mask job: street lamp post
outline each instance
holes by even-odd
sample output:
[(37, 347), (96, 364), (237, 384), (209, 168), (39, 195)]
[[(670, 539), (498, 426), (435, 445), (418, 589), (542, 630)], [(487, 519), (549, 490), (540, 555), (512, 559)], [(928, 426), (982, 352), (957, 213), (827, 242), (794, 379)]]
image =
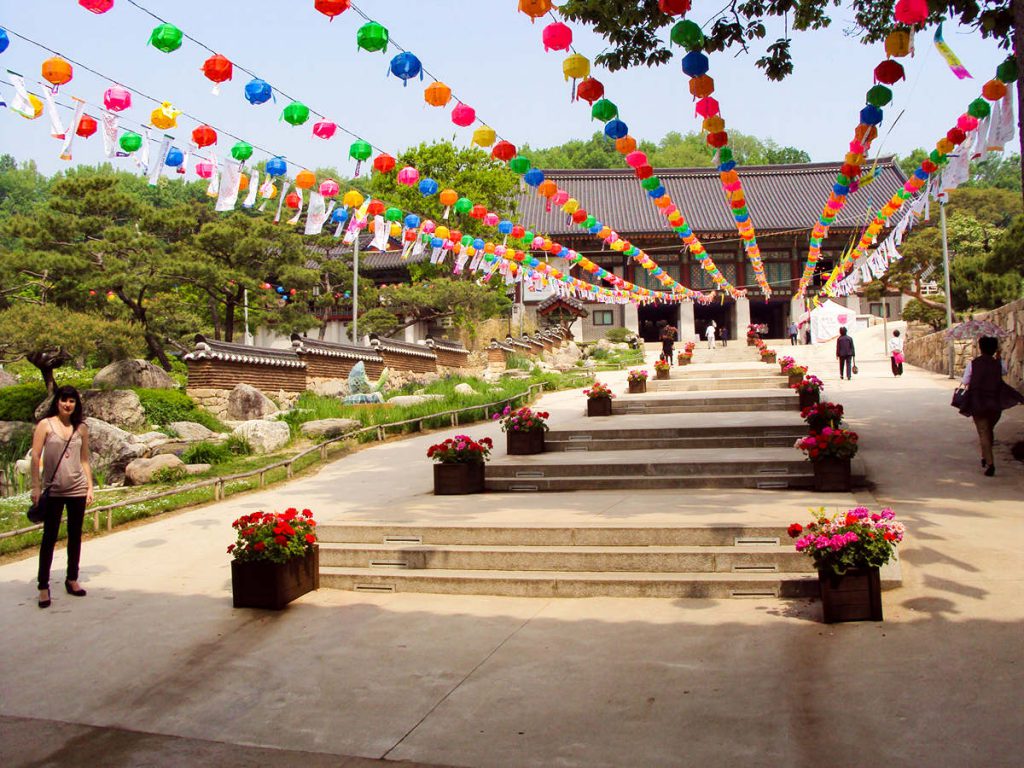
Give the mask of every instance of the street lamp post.
[[(949, 258), (945, 206), (948, 199), (944, 191), (937, 196), (940, 206), (940, 221), (944, 277), (944, 285), (946, 312), (946, 324), (947, 332), (952, 328), (953, 322), (951, 299), (950, 265)], [(949, 378), (954, 378), (954, 349), (952, 337), (947, 337), (947, 361)]]

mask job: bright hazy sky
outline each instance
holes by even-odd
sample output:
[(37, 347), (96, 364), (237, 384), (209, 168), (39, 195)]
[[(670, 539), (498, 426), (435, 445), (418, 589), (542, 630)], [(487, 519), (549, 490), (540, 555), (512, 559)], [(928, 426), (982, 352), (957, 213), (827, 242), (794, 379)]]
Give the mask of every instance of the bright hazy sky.
[[(330, 22), (306, 0), (137, 0), (139, 4), (336, 122), (392, 154), (425, 140), (451, 139), (468, 145), (471, 131), (451, 124), (449, 111), (428, 107), (421, 96), (431, 77), (404, 86), (387, 72), (390, 55), (357, 51), (354, 33), (365, 21), (351, 9)], [(392, 39), (419, 56), (427, 70), (447, 84), (505, 139), (539, 148), (586, 137), (599, 128), (585, 102), (572, 103), (560, 69), (565, 53), (543, 51), (542, 24), (516, 12), (517, 0), (361, 0), (357, 6), (390, 29)], [(352, 139), (339, 131), (329, 142), (311, 136), (311, 125), (292, 127), (278, 119), (287, 99), (251, 107), (241, 94), (249, 76), (237, 69), (218, 97), (199, 69), (209, 53), (187, 39), (178, 51), (166, 55), (146, 44), (156, 21), (124, 0), (103, 16), (87, 12), (73, 0), (0, 0), (0, 26), (31, 38), (126, 85), (176, 105), (179, 109), (305, 166), (332, 165), (349, 174), (354, 169), (346, 154)], [(727, 127), (806, 150), (814, 160), (835, 160), (845, 153), (876, 64), (885, 57), (881, 44), (864, 46), (843, 34), (853, 15), (847, 10), (835, 9), (830, 30), (794, 34), (795, 73), (781, 83), (769, 83), (753, 62), (766, 43), (782, 35), (781, 24), (755, 45), (754, 55), (712, 54), (710, 70)], [(944, 36), (975, 78), (959, 82), (931, 44), (932, 29), (917, 35), (917, 56), (903, 60), (909, 78), (897, 85), (874, 149), (886, 154), (932, 145), (950, 128), (1005, 56), (993, 42), (947, 23)], [(612, 73), (594, 69), (634, 137), (657, 140), (669, 131), (699, 130), (678, 55), (666, 66)], [(61, 142), (51, 138), (46, 117), (31, 122), (7, 110), (0, 114), (0, 151), (36, 161), (47, 174), (68, 165), (57, 158)], [(10, 47), (0, 55), (2, 66), (25, 76), (38, 94), (41, 62), (51, 54), (12, 35)], [(73, 81), (59, 90), (60, 102), (76, 96), (98, 105), (108, 82), (76, 66)], [(76, 143), (73, 163), (93, 164), (104, 160), (100, 134)], [(575, 49), (593, 58), (605, 42), (580, 24), (573, 24)], [(136, 95), (125, 119), (146, 123), (155, 104)], [(722, 4), (696, 0), (688, 17), (703, 24)], [(182, 116), (173, 134), (182, 148), (196, 123)], [(225, 155), (235, 140), (223, 135), (217, 149)], [(0, 93), (9, 102), (13, 89), (6, 83)]]

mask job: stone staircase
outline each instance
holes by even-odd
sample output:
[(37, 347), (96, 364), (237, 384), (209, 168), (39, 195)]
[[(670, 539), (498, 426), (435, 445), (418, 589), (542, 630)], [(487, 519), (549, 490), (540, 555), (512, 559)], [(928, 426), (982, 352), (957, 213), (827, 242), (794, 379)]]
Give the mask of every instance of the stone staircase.
[(749, 426), (711, 427), (617, 428), (613, 427), (597, 430), (576, 429), (570, 430), (550, 430), (545, 437), (545, 452), (581, 452), (626, 450), (695, 449), (777, 447), (789, 447), (807, 432), (802, 424), (781, 423)]
[[(799, 411), (799, 399), (795, 391), (775, 387), (764, 390), (729, 391), (702, 390), (689, 394), (681, 392), (674, 396), (671, 389), (662, 394), (656, 391), (645, 394), (618, 396), (612, 403), (613, 418), (620, 415), (641, 414), (787, 411)], [(608, 417), (595, 417), (595, 420), (607, 421)]]
[(723, 526), (575, 527), (483, 527), (355, 524), (320, 526), (321, 586), (365, 592), (432, 592), (540, 597), (799, 597), (817, 594), (817, 577), (808, 558), (794, 551), (784, 528)]

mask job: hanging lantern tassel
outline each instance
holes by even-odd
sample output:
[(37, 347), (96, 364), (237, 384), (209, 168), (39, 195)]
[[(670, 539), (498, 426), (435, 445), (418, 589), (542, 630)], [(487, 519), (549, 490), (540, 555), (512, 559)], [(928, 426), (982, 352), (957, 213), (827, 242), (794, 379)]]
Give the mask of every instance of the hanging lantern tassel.
[(362, 160), (357, 160), (356, 162), (354, 174), (354, 178), (360, 178), (360, 172), (361, 168)]

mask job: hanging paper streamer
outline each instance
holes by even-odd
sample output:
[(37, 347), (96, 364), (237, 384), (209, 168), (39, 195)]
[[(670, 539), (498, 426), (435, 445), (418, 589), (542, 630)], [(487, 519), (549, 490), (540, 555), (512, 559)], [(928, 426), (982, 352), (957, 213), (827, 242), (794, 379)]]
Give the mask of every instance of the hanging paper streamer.
[(15, 91), (15, 95), (10, 104), (10, 109), (22, 116), (28, 119), (34, 119), (35, 115), (35, 108), (25, 86), (23, 77), (8, 70), (9, 79)]
[(80, 129), (83, 114), (85, 105), (84, 101), (75, 97), (71, 97), (75, 103), (75, 109), (70, 128), (65, 134), (64, 144), (61, 149), (60, 155), (60, 159), (70, 161), (72, 158), (71, 150), (73, 142)]
[(150, 171), (148, 182), (150, 186), (156, 186), (166, 161), (170, 149), (171, 137), (165, 134), (159, 146), (157, 158)]
[(220, 185), (215, 210), (219, 212), (234, 210), (239, 191), (241, 172), (241, 163), (227, 159), (224, 164), (224, 169), (220, 179)]
[(144, 176), (147, 173), (149, 165), (149, 155), (150, 135), (148, 127), (143, 127), (143, 139), (141, 147), (141, 152), (135, 152), (134, 157), (135, 165)]
[(323, 195), (318, 192), (311, 190), (304, 233), (306, 235), (316, 235), (320, 234), (328, 215), (325, 207), (325, 200)]
[(43, 94), (47, 108), (47, 112), (51, 125), (51, 137), (62, 140), (66, 138), (66, 132), (61, 120), (57, 111), (52, 92), (48, 89), (44, 89)]
[(117, 151), (115, 148), (117, 144), (118, 126), (118, 119), (116, 115), (105, 111), (101, 118), (102, 124), (104, 151), (105, 155), (109, 158), (114, 156)]
[(939, 53), (947, 64), (954, 75), (961, 80), (973, 77), (965, 67), (964, 67), (957, 55), (953, 52), (949, 45), (944, 41), (942, 33), (942, 23), (940, 23), (936, 29), (934, 36), (934, 44)]

